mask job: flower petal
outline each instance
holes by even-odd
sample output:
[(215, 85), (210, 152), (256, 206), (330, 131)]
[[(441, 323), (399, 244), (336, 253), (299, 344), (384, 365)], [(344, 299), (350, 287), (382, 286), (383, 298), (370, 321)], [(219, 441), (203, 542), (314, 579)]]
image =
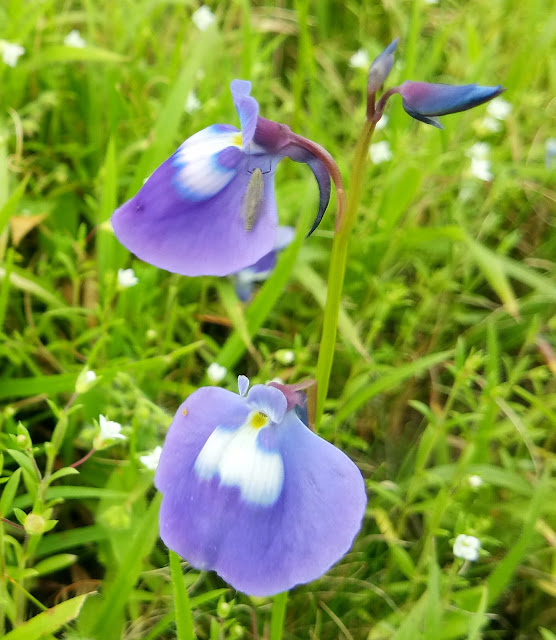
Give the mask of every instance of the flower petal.
[(246, 398), (248, 406), (252, 409), (263, 412), (269, 417), (272, 422), (277, 423), (281, 422), (287, 409), (287, 400), (282, 392), (275, 388), (260, 384), (252, 386), (249, 391)]
[[(317, 578), (330, 568), (350, 547), (360, 527), (366, 503), (364, 484), (359, 470), (342, 452), (308, 430), (291, 410), (279, 426), (260, 429), (255, 457), (266, 454), (275, 462), (280, 458), (283, 471), (279, 496), (266, 504), (247, 495), (251, 487), (259, 499), (265, 493), (256, 488), (268, 483), (271, 488), (279, 485), (280, 473), (245, 458), (241, 464), (249, 470), (245, 474), (227, 453), (236, 485), (217, 476), (201, 477), (195, 470), (195, 464), (206, 443), (218, 432), (215, 440), (236, 437), (247, 418), (248, 407), (241, 396), (219, 389), (205, 388), (197, 391), (180, 407), (169, 430), (155, 479), (156, 486), (164, 495), (160, 515), (160, 534), (165, 543), (197, 568), (214, 569), (234, 587), (252, 595), (271, 595)], [(216, 446), (211, 459), (219, 458)]]
[[(184, 159), (183, 146), (154, 172), (136, 195), (113, 214), (112, 223), (118, 240), (141, 259), (169, 271), (191, 276), (202, 275), (228, 275), (254, 263), (272, 249), (277, 223), (277, 213), (274, 194), (274, 171), (262, 167), (263, 188), (253, 229), (247, 230), (243, 211), (245, 194), (251, 177), (247, 164), (255, 159), (232, 146), (219, 151), (218, 157), (201, 155), (196, 163), (188, 146)], [(239, 160), (225, 156), (227, 151), (240, 154)], [(265, 157), (261, 162), (266, 166), (269, 162)], [(207, 199), (200, 199), (203, 193)]]
[(437, 84), (422, 82), (414, 82), (408, 80), (401, 84), (398, 90), (403, 99), (403, 106), (407, 113), (417, 119), (441, 128), (440, 123), (433, 117), (467, 110), (490, 100), (504, 91), (501, 85), (494, 87), (489, 87), (472, 84), (456, 86), (445, 84)]
[(244, 155), (241, 150), (241, 136), (237, 129), (228, 125), (213, 125), (198, 132), (186, 140), (178, 149), (172, 157), (176, 170), (173, 180), (175, 186), (185, 199), (192, 201), (201, 201), (209, 199), (221, 191), (236, 176), (238, 165), (242, 162)]
[(369, 71), (367, 89), (369, 94), (376, 93), (380, 88), (388, 76), (394, 64), (394, 53), (397, 47), (398, 41), (398, 37), (376, 57), (371, 66)]
[(235, 80), (231, 84), (231, 90), (234, 103), (240, 119), (244, 149), (251, 143), (255, 133), (259, 108), (256, 99), (250, 96), (251, 88), (251, 81)]

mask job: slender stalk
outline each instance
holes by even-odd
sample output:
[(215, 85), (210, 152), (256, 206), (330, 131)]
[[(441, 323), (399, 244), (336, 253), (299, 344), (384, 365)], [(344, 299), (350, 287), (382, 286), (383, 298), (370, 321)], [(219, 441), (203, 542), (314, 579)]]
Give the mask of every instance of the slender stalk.
[(286, 610), (287, 603), (289, 592), (286, 591), (279, 594), (274, 597), (271, 616), (270, 629), (270, 640), (282, 640), (283, 634)]
[(347, 260), (349, 235), (353, 227), (359, 207), (370, 142), (373, 133), (376, 125), (373, 120), (367, 119), (362, 130), (355, 149), (352, 173), (345, 214), (337, 217), (336, 230), (333, 242), (329, 272), (326, 304), (324, 312), (323, 329), (317, 365), (316, 377), (318, 384), (318, 395), (315, 425), (317, 429), (320, 424), (328, 391), (330, 376), (334, 355), (337, 333), (338, 318)]
[(92, 456), (96, 451), (97, 450), (93, 447), (92, 449), (81, 458), (77, 461), (68, 466), (75, 468), (76, 468), (82, 464)]

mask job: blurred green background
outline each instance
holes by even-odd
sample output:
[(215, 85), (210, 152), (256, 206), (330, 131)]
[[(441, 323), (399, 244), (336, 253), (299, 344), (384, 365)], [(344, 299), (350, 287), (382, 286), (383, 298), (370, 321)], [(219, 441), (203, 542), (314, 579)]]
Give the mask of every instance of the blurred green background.
[[(250, 79), (262, 114), (325, 146), (336, 158), (348, 190), (353, 148), (364, 119), (367, 64), (395, 37), (401, 38), (388, 87), (407, 79), (506, 86), (501, 111), (485, 106), (443, 118), (444, 132), (414, 121), (405, 114), (396, 96), (388, 104), (386, 125), (376, 132), (359, 217), (351, 242), (331, 386), (320, 433), (348, 453), (360, 466), (369, 486), (368, 516), (352, 551), (321, 580), (291, 592), (283, 630), (284, 638), (339, 639), (556, 638), (556, 532), (554, 490), (556, 403), (555, 309), (556, 91), (556, 10), (549, 0), (323, 2), (303, 0), (266, 5), (245, 0), (208, 3), (215, 21), (199, 25), (198, 3), (149, 0), (104, 1), (4, 0), (0, 6), (0, 440), (4, 455), (1, 516), (10, 522), (52, 506), (53, 530), (32, 536), (3, 520), (1, 610), (7, 638), (175, 638), (174, 604), (166, 551), (158, 539), (152, 474), (139, 459), (162, 442), (172, 414), (187, 395), (207, 381), (207, 366), (216, 361), (228, 369), (221, 384), (233, 390), (238, 373), (262, 383), (277, 376), (291, 383), (315, 376), (334, 217), (334, 200), (316, 234), (284, 254), (271, 281), (246, 306), (238, 302), (229, 279), (177, 277), (137, 260), (118, 244), (106, 222), (111, 214), (186, 137), (212, 123), (238, 124), (228, 87), (232, 78)], [(235, 593), (216, 577), (185, 568), (198, 638), (280, 638), (268, 624), (272, 603)], [(318, 204), (318, 189), (307, 167), (287, 161), (279, 166), (276, 183), (280, 221), (304, 231)], [(66, 468), (88, 452), (99, 413), (124, 425), (127, 441), (93, 455), (73, 474), (44, 482), (49, 456), (55, 469)], [(469, 563), (454, 557), (453, 542), (459, 533), (476, 536), (483, 546), (478, 562)], [(67, 405), (82, 370), (95, 370), (98, 382)], [(118, 287), (117, 269), (133, 267), (139, 283), (129, 288)], [(50, 628), (39, 612), (57, 604)], [(293, 350), (294, 362), (284, 361), (283, 350)]]

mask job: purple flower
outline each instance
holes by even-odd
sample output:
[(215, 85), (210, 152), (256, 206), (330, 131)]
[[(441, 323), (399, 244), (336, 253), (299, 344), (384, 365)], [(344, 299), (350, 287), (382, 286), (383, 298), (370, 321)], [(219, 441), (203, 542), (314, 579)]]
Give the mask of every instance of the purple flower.
[(278, 226), (276, 234), (275, 243), (273, 249), (254, 264), (241, 270), (234, 275), (236, 293), (239, 299), (245, 302), (251, 297), (255, 283), (264, 281), (270, 276), (276, 264), (276, 257), (278, 252), (286, 248), (293, 240), (295, 236), (295, 231), (292, 227), (286, 226)]
[(396, 39), (378, 55), (370, 67), (367, 90), (367, 118), (376, 124), (382, 116), (386, 103), (391, 96), (398, 93), (402, 96), (404, 109), (409, 115), (418, 120), (442, 129), (443, 127), (437, 116), (459, 112), (472, 108), (490, 100), (502, 93), (505, 89), (500, 85), (494, 87), (480, 86), (476, 84), (460, 85), (437, 84), (407, 80), (400, 85), (387, 90), (376, 103), (376, 93), (389, 75), (394, 63), (394, 55), (398, 40)]
[(299, 419), (295, 405), (303, 394), (297, 391), (288, 393), (274, 386), (255, 385), (248, 392), (249, 380), (241, 375), (238, 379), (239, 395), (217, 387), (203, 387), (192, 394), (179, 408), (168, 432), (155, 478), (155, 485), (163, 495), (160, 517), (160, 534), (165, 544), (198, 569), (214, 570), (235, 588), (250, 595), (268, 596), (320, 577), (349, 550), (361, 525), (366, 503), (365, 486), (359, 469), (338, 449), (316, 435)]
[(255, 263), (273, 249), (276, 234), (277, 214), (274, 192), (274, 176), (278, 162), (285, 157), (308, 164), (317, 179), (320, 193), (319, 209), (310, 234), (317, 227), (329, 203), (331, 175), (342, 194), (341, 177), (333, 159), (322, 147), (292, 132), (287, 126), (265, 119), (258, 115), (258, 103), (250, 94), (252, 83), (235, 79), (231, 85), (232, 96), (240, 119), (241, 131), (230, 125), (216, 124), (202, 130), (185, 141), (170, 158), (154, 171), (137, 194), (114, 213), (112, 219), (113, 228), (120, 242), (140, 258), (166, 270), (186, 275), (228, 275)]
[(398, 93), (402, 96), (404, 109), (409, 115), (418, 120), (439, 128), (444, 128), (436, 116), (449, 114), (467, 110), (486, 102), (497, 96), (505, 90), (499, 85), (494, 87), (480, 86), (476, 84), (460, 85), (437, 84), (422, 82), (416, 82), (408, 80), (392, 91)]

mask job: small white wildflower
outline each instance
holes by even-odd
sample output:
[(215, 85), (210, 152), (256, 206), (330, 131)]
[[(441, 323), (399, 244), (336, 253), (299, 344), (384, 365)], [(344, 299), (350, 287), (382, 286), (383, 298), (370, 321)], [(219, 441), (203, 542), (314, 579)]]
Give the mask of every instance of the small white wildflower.
[(377, 121), (376, 127), (375, 127), (377, 131), (383, 130), (386, 126), (388, 122), (388, 116), (386, 115), (382, 115), (382, 116), (378, 122)]
[(93, 386), (97, 379), (96, 373), (94, 371), (85, 369), (79, 375), (76, 381), (75, 390), (77, 394), (81, 394), (86, 392)]
[(453, 547), (453, 552), (456, 557), (472, 562), (477, 560), (479, 556), (479, 551), (481, 547), (481, 543), (479, 539), (473, 536), (463, 534), (459, 534), (455, 540)]
[(482, 123), (483, 128), (489, 132), (496, 133), (502, 130), (502, 125), (500, 121), (492, 116), (488, 115), (483, 118)]
[(227, 373), (227, 369), (215, 362), (212, 362), (207, 369), (207, 375), (209, 379), (212, 383), (216, 384), (222, 381), (225, 377)]
[(185, 101), (184, 105), (184, 109), (186, 113), (191, 114), (200, 109), (202, 105), (195, 92), (195, 91), (191, 90), (188, 94)]
[(122, 425), (118, 422), (107, 420), (104, 415), (100, 414), (99, 417), (99, 425), (100, 433), (94, 438), (93, 445), (94, 449), (99, 450), (105, 448), (111, 444), (113, 440), (125, 440), (126, 436), (121, 433)]
[(64, 44), (69, 47), (78, 48), (82, 48), (86, 47), (86, 41), (82, 37), (79, 30), (73, 29), (64, 39)]
[(150, 453), (139, 457), (142, 464), (148, 469), (152, 471), (156, 470), (159, 463), (160, 458), (162, 450), (162, 446), (158, 446)]
[(275, 352), (275, 356), (279, 363), (286, 365), (292, 364), (295, 360), (295, 355), (294, 351), (286, 349), (282, 349)]
[(205, 31), (215, 22), (215, 17), (213, 13), (209, 7), (205, 5), (201, 5), (192, 15), (192, 20), (196, 27), (201, 31)]
[(364, 70), (368, 70), (370, 66), (370, 61), (368, 53), (365, 49), (359, 49), (356, 53), (351, 56), (348, 63), (351, 68), (361, 69)]
[(386, 141), (382, 141), (370, 145), (369, 153), (371, 160), (374, 164), (378, 164), (384, 162), (390, 161), (392, 159), (393, 155), (388, 142)]
[(487, 113), (494, 118), (498, 120), (505, 120), (508, 116), (512, 109), (512, 105), (508, 102), (502, 98), (496, 97), (488, 104), (487, 109)]
[(15, 43), (11, 43), (7, 41), (0, 40), (0, 49), (2, 57), (4, 63), (13, 68), (17, 65), (18, 60), (25, 52), (25, 48)]
[(474, 475), (469, 476), (468, 481), (469, 485), (473, 488), (477, 488), (481, 487), (484, 483), (482, 479), (479, 475), (474, 474)]
[(483, 181), (489, 182), (493, 180), (493, 175), (490, 169), (491, 167), (490, 161), (486, 159), (472, 158), (471, 163), (470, 171), (473, 176)]
[(121, 289), (126, 289), (135, 286), (139, 281), (135, 274), (133, 267), (128, 269), (118, 269), (117, 275), (118, 287)]
[(484, 142), (478, 142), (474, 144), (467, 150), (465, 154), (468, 157), (472, 159), (486, 159), (490, 152), (490, 148), (488, 144)]

